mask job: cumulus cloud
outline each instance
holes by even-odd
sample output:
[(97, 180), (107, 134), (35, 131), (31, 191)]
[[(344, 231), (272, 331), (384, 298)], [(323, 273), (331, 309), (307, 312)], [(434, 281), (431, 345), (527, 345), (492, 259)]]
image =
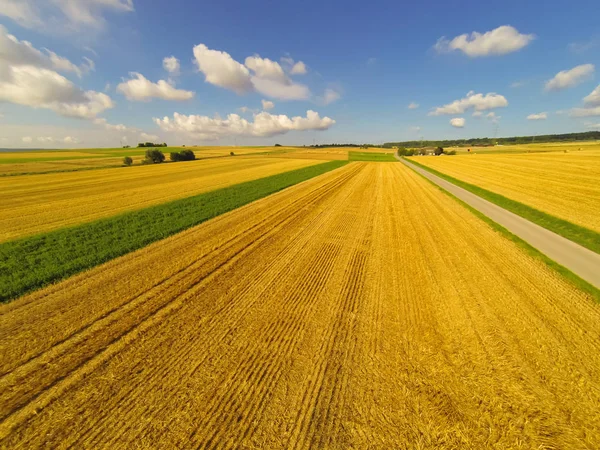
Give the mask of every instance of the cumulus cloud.
[(545, 112), (540, 112), (542, 113), (532, 114), (531, 114), (527, 116), (527, 120), (546, 120), (547, 118), (547, 113)]
[(600, 116), (600, 106), (596, 106), (598, 107), (582, 108), (574, 108), (570, 110), (569, 115), (572, 117), (591, 117)]
[(596, 123), (591, 123), (589, 122), (585, 124), (586, 128), (595, 129), (596, 129), (600, 130), (600, 122)]
[(208, 83), (231, 90), (239, 94), (247, 93), (253, 90), (250, 72), (246, 67), (232, 58), (228, 53), (220, 51), (208, 49), (204, 44), (199, 44), (194, 47), (193, 51), (196, 63), (200, 72), (204, 74)]
[(466, 122), (464, 118), (452, 118), (449, 123), (450, 123), (450, 125), (456, 128), (462, 128), (464, 127)]
[(28, 0), (0, 0), (0, 15), (10, 18), (24, 27), (49, 30), (53, 28), (60, 28), (60, 31), (80, 31), (92, 29), (101, 30), (106, 25), (105, 13), (119, 13), (130, 12), (134, 10), (133, 0), (54, 0), (50, 1)]
[(480, 93), (476, 94), (472, 91), (470, 91), (465, 98), (457, 100), (449, 104), (443, 106), (437, 107), (427, 115), (431, 116), (461, 114), (472, 107), (476, 111), (483, 111), (507, 106), (508, 102), (504, 96), (494, 93), (489, 93), (484, 95)]
[(28, 136), (25, 137), (23, 137), (22, 140), (24, 143), (31, 143), (33, 140), (33, 138)]
[(74, 137), (70, 136), (66, 136), (63, 140), (64, 143), (69, 144), (77, 144), (81, 142), (80, 140)]
[(207, 82), (233, 91), (239, 94), (243, 94), (254, 91), (258, 92), (269, 97), (284, 100), (298, 100), (310, 98), (310, 91), (307, 86), (292, 81), (285, 73), (280, 64), (267, 58), (262, 58), (258, 55), (247, 57), (244, 65), (233, 59), (229, 53), (208, 49), (203, 43), (194, 47), (195, 62), (200, 72), (204, 74)]
[(101, 126), (108, 130), (112, 131), (127, 132), (133, 132), (137, 131), (137, 129), (128, 127), (126, 125), (122, 124), (118, 124), (116, 125), (108, 123), (106, 119), (104, 118), (98, 118), (94, 120), (94, 124)]
[(305, 63), (301, 61), (297, 61), (293, 66), (290, 71), (290, 74), (295, 75), (302, 75), (307, 73), (307, 69)]
[(158, 98), (166, 100), (181, 101), (189, 100), (194, 97), (195, 93), (190, 91), (176, 89), (172, 84), (164, 80), (160, 80), (156, 83), (151, 82), (141, 74), (133, 71), (130, 75), (131, 79), (120, 83), (117, 87), (117, 91), (125, 95), (127, 99), (134, 101), (147, 101), (153, 98)]
[(326, 88), (322, 97), (317, 97), (317, 103), (324, 105), (327, 105), (333, 103), (341, 98), (341, 93), (336, 89), (330, 88)]
[(440, 53), (445, 53), (458, 50), (470, 57), (477, 57), (508, 54), (522, 49), (535, 39), (535, 35), (531, 34), (521, 34), (513, 26), (505, 25), (484, 33), (474, 32), (457, 36), (451, 40), (441, 37), (433, 48)]
[(264, 110), (268, 110), (273, 109), (275, 105), (272, 101), (268, 101), (263, 99), (262, 102), (262, 109)]
[(225, 120), (219, 117), (212, 118), (207, 116), (191, 115), (186, 115), (175, 113), (172, 119), (168, 117), (161, 118), (154, 118), (154, 122), (164, 131), (185, 133), (200, 139), (216, 139), (227, 136), (267, 137), (286, 133), (290, 131), (321, 130), (326, 130), (335, 124), (335, 120), (328, 117), (321, 118), (317, 112), (309, 110), (305, 117), (298, 116), (290, 118), (286, 115), (273, 115), (265, 111), (255, 115), (253, 123), (235, 114), (229, 114)]
[(289, 74), (294, 75), (303, 75), (307, 73), (307, 68), (304, 62), (301, 61), (295, 62), (293, 58), (288, 56), (286, 57), (282, 57), (281, 60)]
[(156, 135), (150, 134), (143, 132), (139, 135), (141, 141), (144, 142), (152, 142), (157, 143), (160, 139), (160, 137)]
[(54, 142), (54, 139), (55, 138), (47, 136), (49, 137), (37, 137), (37, 141), (41, 142), (42, 143), (50, 143)]
[(584, 97), (583, 101), (586, 106), (600, 106), (600, 85), (598, 85), (588, 96)]
[(0, 25), (0, 102), (8, 102), (38, 108), (50, 109), (64, 116), (84, 118), (92, 118), (105, 110), (114, 106), (112, 100), (105, 94), (94, 91), (84, 91), (56, 71), (82, 73), (80, 69), (65, 58), (60, 57), (47, 49), (47, 55), (34, 48), (28, 41), (20, 41), (15, 37), (9, 34), (4, 27)]
[(180, 64), (179, 60), (175, 57), (173, 56), (169, 56), (171, 57), (165, 57), (163, 60), (163, 68), (168, 72), (173, 75), (178, 75), (180, 71)]
[(472, 115), (474, 117), (478, 118), (483, 116), (483, 112), (481, 111), (474, 111)]
[(563, 70), (558, 73), (550, 80), (545, 83), (545, 91), (556, 91), (576, 86), (592, 78), (596, 67), (592, 64), (583, 64), (575, 67), (569, 70)]
[(412, 102), (408, 105), (408, 109), (417, 109), (420, 105), (418, 103)]

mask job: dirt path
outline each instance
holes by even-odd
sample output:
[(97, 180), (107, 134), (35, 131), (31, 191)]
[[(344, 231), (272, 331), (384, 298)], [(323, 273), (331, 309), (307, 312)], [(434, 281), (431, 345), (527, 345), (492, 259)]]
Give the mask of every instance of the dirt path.
[(470, 448), (599, 448), (600, 439), (600, 307), (402, 164), (354, 163), (261, 200), (0, 308), (0, 447), (5, 448)]
[(423, 169), (412, 164), (404, 159), (399, 159), (403, 163), (482, 213), (550, 258), (571, 271), (595, 287), (600, 288), (600, 255), (567, 239), (498, 206)]

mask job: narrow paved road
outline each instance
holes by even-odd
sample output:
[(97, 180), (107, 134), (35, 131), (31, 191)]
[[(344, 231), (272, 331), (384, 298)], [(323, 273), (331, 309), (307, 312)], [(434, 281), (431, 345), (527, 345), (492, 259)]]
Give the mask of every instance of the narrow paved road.
[(434, 183), (455, 196), (505, 228), (537, 249), (548, 257), (565, 267), (595, 287), (600, 288), (600, 255), (529, 221), (439, 177), (395, 155), (397, 159)]

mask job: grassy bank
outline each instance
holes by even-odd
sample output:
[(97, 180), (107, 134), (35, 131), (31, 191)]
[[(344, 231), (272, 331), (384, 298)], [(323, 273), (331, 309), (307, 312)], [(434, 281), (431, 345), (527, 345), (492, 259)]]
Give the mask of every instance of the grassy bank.
[(547, 229), (572, 241), (597, 253), (600, 253), (600, 233), (588, 229), (548, 214), (526, 205), (503, 196), (471, 184), (464, 182), (421, 164), (411, 158), (409, 161), (419, 167), (485, 199), (534, 223)]
[(346, 161), (332, 161), (325, 163), (275, 175), (187, 198), (65, 229), (0, 244), (0, 302), (5, 302), (27, 293), (148, 245), (234, 209), (306, 180), (343, 166)]

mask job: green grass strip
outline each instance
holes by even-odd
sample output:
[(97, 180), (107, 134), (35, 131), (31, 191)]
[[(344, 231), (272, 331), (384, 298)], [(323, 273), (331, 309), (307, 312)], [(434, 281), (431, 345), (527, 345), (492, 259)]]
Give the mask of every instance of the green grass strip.
[(459, 180), (433, 169), (416, 162), (411, 158), (409, 161), (419, 167), (485, 199), (532, 222), (597, 253), (600, 253), (600, 233), (588, 229), (548, 214), (531, 207), (498, 194)]
[(574, 286), (592, 297), (593, 300), (600, 303), (600, 290), (591, 284), (581, 278), (563, 266), (548, 257), (519, 237), (515, 235), (505, 228), (466, 203), (419, 173), (414, 171), (420, 176), (442, 192), (456, 201), (496, 231), (525, 251), (529, 255), (534, 258), (539, 260), (558, 273)]
[(333, 161), (295, 170), (231, 186), (225, 188), (84, 224), (0, 244), (0, 302), (5, 302), (148, 245), (199, 224), (205, 221), (296, 184), (345, 165), (347, 161)]
[(358, 161), (381, 162), (397, 162), (393, 154), (379, 153), (365, 152), (361, 152), (349, 151), (349, 161)]

